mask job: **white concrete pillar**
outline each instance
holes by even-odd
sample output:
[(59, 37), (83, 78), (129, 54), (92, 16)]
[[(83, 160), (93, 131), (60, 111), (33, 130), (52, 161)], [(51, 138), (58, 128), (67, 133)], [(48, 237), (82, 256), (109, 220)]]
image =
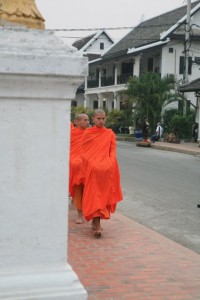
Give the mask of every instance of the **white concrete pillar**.
[(85, 94), (84, 97), (84, 108), (90, 107), (90, 96)]
[(85, 91), (88, 87), (87, 84), (87, 82), (88, 84), (87, 79), (89, 77), (85, 76), (85, 82), (84, 80), (85, 84), (84, 83), (85, 87)]
[(140, 73), (140, 63), (141, 55), (137, 55), (139, 56), (135, 56), (134, 59), (135, 59), (133, 67), (133, 75), (139, 77)]
[(99, 87), (101, 87), (101, 83), (102, 71), (100, 67), (99, 74)]
[(63, 299), (78, 300), (87, 299), (87, 293), (67, 261), (68, 207), (68, 171), (70, 112), (70, 100), (75, 97), (76, 90), (87, 74), (87, 59), (82, 57), (74, 48), (70, 48), (63, 44), (61, 39), (45, 31), (23, 29), (23, 28), (14, 29), (0, 28), (0, 147), (1, 151), (0, 160), (0, 279), (0, 299), (19, 300), (59, 300)]
[(111, 93), (107, 99), (107, 108), (109, 112), (111, 112), (113, 108), (112, 107), (113, 97), (112, 99)]
[(98, 108), (103, 108), (103, 94), (98, 94)]
[(112, 93), (114, 94), (114, 109), (120, 110), (120, 101), (121, 97), (120, 94), (119, 94), (116, 92)]
[(200, 148), (200, 97), (198, 97), (197, 100), (198, 109), (197, 112), (197, 121), (199, 125), (197, 126), (199, 126), (198, 129), (198, 139), (197, 140)]
[(114, 75), (114, 84), (117, 85), (118, 84), (117, 81), (118, 73), (119, 65), (117, 64), (115, 64), (115, 68), (114, 72), (115, 70)]

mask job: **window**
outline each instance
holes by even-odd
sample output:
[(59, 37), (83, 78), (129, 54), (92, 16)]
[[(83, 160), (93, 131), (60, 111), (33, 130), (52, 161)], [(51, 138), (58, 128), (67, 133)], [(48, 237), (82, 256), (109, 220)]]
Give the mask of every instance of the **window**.
[(71, 102), (71, 106), (73, 107), (77, 107), (77, 101), (73, 100)]
[(148, 61), (148, 72), (153, 72), (153, 58), (149, 58)]
[(93, 109), (97, 109), (98, 107), (98, 100), (94, 100), (93, 103)]
[(130, 63), (122, 63), (121, 68), (121, 74), (132, 74), (133, 72), (133, 63), (132, 62)]
[(103, 50), (104, 50), (104, 43), (100, 43), (100, 49)]
[(200, 57), (195, 57), (194, 61), (195, 61), (196, 64), (200, 65)]
[(102, 76), (105, 77), (106, 77), (107, 71), (104, 67), (102, 71)]
[[(184, 56), (180, 56), (179, 69), (179, 74), (184, 74), (185, 66), (185, 61), (183, 60), (185, 60)], [(191, 75), (192, 71), (192, 57), (189, 57), (188, 73), (189, 74)]]
[(98, 80), (99, 76), (99, 69), (96, 69), (96, 77)]

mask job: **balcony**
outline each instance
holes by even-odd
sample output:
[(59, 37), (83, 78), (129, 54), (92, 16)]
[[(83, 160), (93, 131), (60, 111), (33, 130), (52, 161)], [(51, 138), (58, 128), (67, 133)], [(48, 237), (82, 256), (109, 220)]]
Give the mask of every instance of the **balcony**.
[(94, 88), (99, 86), (99, 79), (89, 79), (87, 82), (87, 87), (90, 88)]
[(117, 76), (117, 84), (126, 84), (128, 82), (129, 78), (133, 76), (133, 73), (128, 73), (126, 74), (122, 74)]
[[(101, 77), (101, 87), (110, 86), (111, 86), (115, 85), (115, 77), (113, 76), (105, 76)], [(133, 74), (132, 73), (128, 73), (126, 74), (122, 74), (117, 76), (117, 84), (125, 84), (127, 83), (129, 78), (133, 76)], [(93, 79), (88, 79), (87, 82), (87, 87), (90, 88), (95, 88), (99, 87), (99, 79), (97, 78)]]
[(105, 77), (106, 76), (102, 77), (101, 78), (101, 84), (102, 88), (104, 86), (109, 86), (114, 85), (114, 76), (109, 76)]

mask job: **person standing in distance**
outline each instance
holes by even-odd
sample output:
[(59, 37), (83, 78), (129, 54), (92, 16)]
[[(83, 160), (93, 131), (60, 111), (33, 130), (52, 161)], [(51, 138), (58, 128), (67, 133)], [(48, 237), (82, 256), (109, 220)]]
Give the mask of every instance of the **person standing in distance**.
[(85, 172), (85, 183), (82, 202), (83, 214), (86, 220), (88, 221), (92, 220), (92, 227), (94, 231), (93, 234), (95, 238), (100, 238), (102, 234), (100, 222), (101, 219), (110, 219), (110, 215), (115, 212), (117, 203), (123, 199), (120, 183), (120, 176), (118, 164), (116, 157), (116, 137), (113, 131), (105, 127), (106, 121), (106, 115), (105, 111), (101, 109), (94, 110), (93, 122), (94, 126), (85, 130), (83, 135), (81, 147), (81, 156)]
[(73, 199), (73, 202), (76, 208), (78, 213), (78, 217), (76, 221), (77, 224), (82, 224), (83, 222), (82, 209), (82, 198), (84, 186), (84, 172), (83, 167), (82, 160), (80, 156), (80, 149), (82, 136), (85, 130), (89, 125), (89, 119), (87, 115), (85, 114), (80, 114), (76, 116), (76, 127), (75, 127), (71, 130), (70, 137), (70, 152), (69, 175), (69, 191), (70, 195)]

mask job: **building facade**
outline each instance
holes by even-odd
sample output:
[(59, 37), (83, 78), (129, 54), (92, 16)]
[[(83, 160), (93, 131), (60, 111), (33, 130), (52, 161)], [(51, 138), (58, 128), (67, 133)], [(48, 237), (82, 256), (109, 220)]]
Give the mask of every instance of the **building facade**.
[[(140, 76), (147, 72), (157, 72), (162, 78), (166, 76), (172, 76), (176, 79), (177, 87), (182, 84), (184, 80), (185, 52), (185, 38), (187, 14), (187, 7), (186, 5), (179, 8), (145, 21), (141, 23), (126, 35), (117, 43), (116, 43), (98, 58), (89, 61), (89, 74), (85, 81), (85, 85), (82, 93), (84, 93), (84, 105), (93, 109), (100, 107), (107, 108), (109, 112), (113, 109), (123, 109), (123, 97), (120, 92), (124, 91), (129, 78), (132, 76)], [(199, 77), (200, 57), (200, 1), (194, 1), (191, 6), (190, 46), (189, 53), (188, 79), (191, 81)], [(194, 106), (196, 100), (192, 92), (187, 97)]]

